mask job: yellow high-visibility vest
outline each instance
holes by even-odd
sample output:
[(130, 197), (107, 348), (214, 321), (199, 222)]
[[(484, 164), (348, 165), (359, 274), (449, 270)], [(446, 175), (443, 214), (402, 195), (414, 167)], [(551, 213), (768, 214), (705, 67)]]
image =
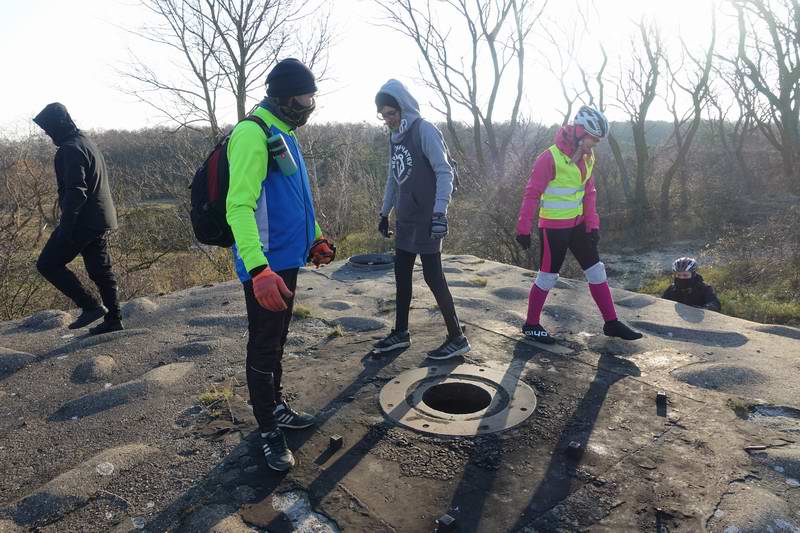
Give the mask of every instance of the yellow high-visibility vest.
[(555, 145), (548, 148), (553, 157), (555, 168), (555, 178), (551, 181), (541, 197), (539, 214), (540, 218), (559, 220), (575, 218), (583, 214), (583, 200), (585, 193), (585, 184), (591, 178), (594, 160), (594, 154), (585, 159), (586, 169), (586, 177), (582, 179), (579, 167)]

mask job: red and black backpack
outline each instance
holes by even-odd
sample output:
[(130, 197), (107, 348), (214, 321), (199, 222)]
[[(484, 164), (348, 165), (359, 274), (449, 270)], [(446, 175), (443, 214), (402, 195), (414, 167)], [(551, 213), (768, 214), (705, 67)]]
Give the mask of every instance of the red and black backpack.
[[(203, 163), (196, 172), (189, 187), (191, 191), (191, 207), (190, 216), (193, 230), (196, 237), (200, 243), (228, 248), (234, 244), (234, 237), (231, 229), (226, 219), (226, 202), (229, 185), (229, 164), (227, 156), (227, 146), (231, 134), (229, 133), (213, 148)], [(270, 136), (269, 127), (259, 116), (251, 115), (242, 120), (256, 122), (262, 129), (267, 137)]]

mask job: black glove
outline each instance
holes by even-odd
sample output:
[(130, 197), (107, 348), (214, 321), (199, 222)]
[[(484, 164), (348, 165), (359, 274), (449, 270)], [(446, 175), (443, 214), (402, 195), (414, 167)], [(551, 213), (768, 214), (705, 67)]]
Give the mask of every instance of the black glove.
[(531, 245), (531, 238), (530, 234), (525, 235), (517, 234), (515, 240), (520, 245), (523, 250), (529, 249)]
[(447, 235), (448, 231), (448, 222), (445, 214), (441, 213), (434, 213), (432, 219), (431, 226), (430, 235), (432, 239), (442, 239)]
[(389, 219), (385, 216), (381, 216), (378, 228), (379, 233), (386, 238), (388, 238), (393, 235), (393, 232), (389, 230)]
[(589, 241), (596, 245), (599, 244), (600, 238), (599, 229), (594, 229), (589, 232)]

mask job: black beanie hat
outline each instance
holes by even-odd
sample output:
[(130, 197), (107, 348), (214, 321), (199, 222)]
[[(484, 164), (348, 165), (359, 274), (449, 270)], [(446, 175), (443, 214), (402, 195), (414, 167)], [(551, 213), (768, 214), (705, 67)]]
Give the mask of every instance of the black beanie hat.
[(300, 61), (294, 58), (288, 58), (278, 62), (269, 73), (266, 80), (267, 88), (267, 96), (274, 97), (283, 97), (296, 96), (318, 92), (315, 81), (315, 77), (311, 70)]
[(375, 98), (375, 103), (379, 112), (383, 106), (388, 106), (401, 111), (401, 107), (395, 98), (389, 94), (384, 92), (378, 92)]

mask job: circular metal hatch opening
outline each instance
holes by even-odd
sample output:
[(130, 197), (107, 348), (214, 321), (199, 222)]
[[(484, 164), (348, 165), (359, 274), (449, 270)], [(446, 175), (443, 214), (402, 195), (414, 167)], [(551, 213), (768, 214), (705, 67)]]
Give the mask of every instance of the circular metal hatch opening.
[(436, 366), (413, 369), (396, 376), (381, 389), (379, 400), (383, 413), (395, 423), (420, 432), (437, 435), (454, 436), (471, 436), (497, 432), (509, 429), (523, 422), (534, 413), (536, 405), (535, 392), (526, 384), (520, 380), (519, 369), (503, 371), (467, 364), (452, 366)]
[(488, 391), (478, 386), (468, 383), (453, 382), (435, 385), (427, 389), (422, 396), (422, 400), (425, 404), (438, 411), (450, 414), (471, 414), (482, 410), (488, 407), (492, 398)]
[(374, 253), (372, 254), (364, 254), (351, 256), (348, 260), (348, 263), (352, 266), (360, 269), (373, 270), (384, 270), (393, 268), (394, 262), (394, 256), (387, 253)]

